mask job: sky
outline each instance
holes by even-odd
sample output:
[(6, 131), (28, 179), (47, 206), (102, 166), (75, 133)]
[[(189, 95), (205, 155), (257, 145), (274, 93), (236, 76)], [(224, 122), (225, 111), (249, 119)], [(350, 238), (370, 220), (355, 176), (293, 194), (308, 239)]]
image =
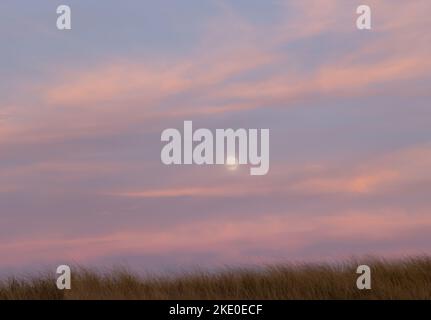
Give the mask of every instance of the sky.
[[(0, 13), (0, 274), (47, 268), (67, 263), (101, 267), (123, 265), (146, 271), (186, 270), (193, 267), (211, 268), (302, 261), (334, 261), (354, 256), (374, 255), (385, 258), (431, 253), (431, 67), (430, 0), (366, 0), (233, 0), (156, 0), (101, 1), (64, 0), (72, 8), (72, 31), (56, 30), (58, 1), (1, 0)], [(181, 128), (187, 119), (197, 128), (270, 128), (270, 172), (264, 176), (251, 176), (246, 165), (230, 171), (224, 166), (166, 166), (160, 161), (161, 132), (167, 128)], [(372, 31), (356, 29), (356, 7), (366, 2), (372, 9)]]

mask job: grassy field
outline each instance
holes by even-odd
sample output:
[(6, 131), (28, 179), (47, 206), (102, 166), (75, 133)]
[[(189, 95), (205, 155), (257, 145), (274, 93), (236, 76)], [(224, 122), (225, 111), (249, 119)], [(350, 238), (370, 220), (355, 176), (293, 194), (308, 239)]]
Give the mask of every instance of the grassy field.
[[(331, 264), (287, 265), (271, 266), (255, 270), (228, 269), (217, 273), (196, 272), (173, 277), (139, 277), (129, 272), (119, 271), (104, 273), (74, 268), (72, 272), (72, 290), (61, 291), (56, 288), (55, 278), (47, 276), (25, 279), (16, 279), (10, 278), (0, 282), (0, 299), (178, 299), (182, 300), (195, 299), (431, 299), (431, 257), (422, 257), (396, 261), (370, 260), (359, 262), (351, 261), (335, 265)], [(361, 291), (356, 288), (356, 267), (362, 263), (369, 264), (372, 272), (372, 290)]]

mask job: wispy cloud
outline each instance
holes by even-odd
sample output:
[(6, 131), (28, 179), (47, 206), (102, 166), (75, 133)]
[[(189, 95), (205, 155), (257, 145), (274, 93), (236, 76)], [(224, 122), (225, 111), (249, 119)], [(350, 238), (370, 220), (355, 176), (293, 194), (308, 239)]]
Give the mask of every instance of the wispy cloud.
[[(336, 242), (354, 243), (363, 253), (378, 243), (393, 251), (402, 241), (406, 250), (416, 249), (408, 242), (431, 228), (428, 214), (431, 204), (425, 193), (431, 184), (428, 97), (431, 67), (429, 56), (431, 51), (429, 10), (431, 6), (428, 0), (405, 1), (373, 0), (373, 32), (362, 33), (355, 29), (355, 2), (342, 0), (265, 1), (266, 10), (262, 12), (242, 4), (217, 1), (190, 39), (176, 40), (170, 24), (167, 37), (176, 44), (159, 48), (158, 30), (141, 46), (118, 51), (118, 40), (103, 45), (74, 30), (68, 47), (55, 36), (56, 52), (63, 60), (60, 67), (47, 59), (40, 59), (45, 51), (35, 51), (33, 59), (7, 66), (16, 71), (0, 98), (0, 229), (2, 265), (40, 260), (69, 259), (86, 260), (119, 254), (169, 254), (177, 250), (184, 252), (210, 251), (223, 262), (262, 257), (266, 261), (272, 257), (309, 257), (316, 246), (327, 252), (344, 248)], [(271, 131), (271, 173), (257, 181), (237, 171), (233, 174), (224, 169), (167, 168), (159, 162), (161, 129), (181, 124), (187, 118), (209, 127), (269, 127)], [(96, 63), (82, 53), (70, 59), (73, 40), (87, 44), (99, 55)], [(19, 41), (12, 46), (21, 52), (29, 49)], [(152, 46), (157, 46), (159, 55), (146, 52)], [(0, 52), (3, 65), (11, 60)], [(21, 223), (35, 218), (34, 225)], [(360, 245), (364, 238), (373, 243)]]
[[(271, 248), (268, 252), (270, 257), (272, 250), (279, 250), (292, 255), (301, 250), (320, 241), (347, 241), (367, 239), (369, 241), (389, 240), (411, 235), (417, 232), (431, 227), (431, 217), (424, 212), (418, 212), (414, 214), (393, 210), (385, 210), (372, 212), (354, 212), (336, 213), (326, 217), (310, 215), (275, 215), (267, 214), (252, 220), (233, 220), (197, 222), (185, 225), (180, 225), (163, 230), (142, 232), (129, 230), (100, 236), (67, 239), (58, 237), (54, 238), (32, 239), (11, 243), (4, 243), (0, 245), (0, 253), (9, 257), (3, 263), (11, 264), (26, 262), (36, 258), (35, 253), (44, 252), (43, 258), (49, 261), (55, 261), (61, 259), (80, 261), (87, 261), (103, 257), (114, 253), (119, 254), (168, 254), (172, 252), (198, 252), (203, 250), (216, 251), (220, 256), (219, 265), (231, 259), (231, 253), (235, 252), (238, 256), (235, 262), (240, 262), (244, 257), (246, 251), (252, 248)], [(262, 259), (267, 258), (263, 254)]]

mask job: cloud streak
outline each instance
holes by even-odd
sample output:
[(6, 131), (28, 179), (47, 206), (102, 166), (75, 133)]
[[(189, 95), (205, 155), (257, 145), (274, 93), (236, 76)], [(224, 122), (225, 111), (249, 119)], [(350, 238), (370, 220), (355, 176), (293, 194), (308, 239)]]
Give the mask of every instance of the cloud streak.
[[(374, 20), (372, 33), (362, 33), (355, 29), (355, 5), (351, 0), (265, 1), (263, 12), (248, 5), (224, 2), (183, 6), (208, 15), (193, 24), (193, 35), (184, 39), (176, 14), (168, 26), (160, 20), (151, 35), (131, 41), (133, 45), (116, 38), (110, 43), (94, 41), (93, 35), (103, 38), (111, 29), (85, 34), (77, 30), (68, 39), (69, 45), (56, 33), (37, 34), (42, 44), (54, 42), (60, 63), (43, 58), (47, 53), (34, 44), (34, 57), (28, 61), (0, 53), (0, 62), (10, 76), (0, 96), (0, 257), (0, 266), (69, 259), (81, 262), (118, 256), (161, 255), (174, 266), (180, 260), (174, 253), (179, 252), (198, 263), (203, 252), (211, 254), (210, 262), (266, 262), (272, 259), (317, 258), (334, 253), (367, 253), (378, 245), (383, 254), (401, 249), (406, 253), (429, 248), (426, 241), (431, 227), (428, 214), (431, 204), (426, 192), (431, 185), (430, 141), (429, 130), (430, 38), (429, 1), (372, 1)], [(160, 134), (163, 129), (180, 125), (186, 120), (192, 120), (200, 126), (210, 128), (271, 128), (271, 173), (256, 180), (240, 170), (229, 172), (226, 168), (166, 167), (160, 163)], [(127, 30), (132, 26), (118, 13), (118, 24)], [(18, 52), (29, 50), (22, 42), (13, 42), (13, 47)], [(89, 52), (74, 52), (73, 46), (89, 47)], [(136, 10), (141, 9), (142, 4), (135, 2)]]

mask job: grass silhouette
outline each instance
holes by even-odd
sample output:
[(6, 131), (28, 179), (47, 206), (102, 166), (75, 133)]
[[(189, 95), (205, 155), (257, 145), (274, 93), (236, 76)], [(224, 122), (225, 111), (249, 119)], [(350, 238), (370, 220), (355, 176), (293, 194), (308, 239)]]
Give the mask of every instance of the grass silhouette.
[[(269, 266), (258, 270), (246, 269), (227, 269), (218, 273), (196, 272), (174, 276), (154, 276), (140, 277), (128, 271), (115, 271), (103, 273), (82, 268), (72, 268), (72, 290), (61, 291), (56, 288), (56, 279), (52, 276), (43, 276), (25, 279), (9, 278), (0, 282), (0, 299), (77, 299), (149, 299), (153, 300), (176, 299), (180, 300), (201, 299), (233, 300), (242, 299), (248, 300), (259, 299), (382, 299), (431, 299), (431, 257), (408, 258), (396, 261), (387, 261), (379, 259), (369, 259), (365, 262), (360, 263), (354, 260), (336, 264), (305, 264)], [(372, 290), (358, 290), (356, 286), (357, 275), (355, 270), (359, 264), (368, 264), (372, 269)]]

